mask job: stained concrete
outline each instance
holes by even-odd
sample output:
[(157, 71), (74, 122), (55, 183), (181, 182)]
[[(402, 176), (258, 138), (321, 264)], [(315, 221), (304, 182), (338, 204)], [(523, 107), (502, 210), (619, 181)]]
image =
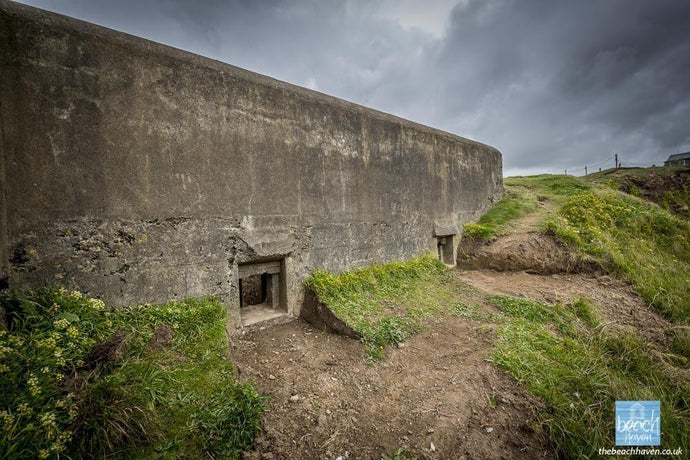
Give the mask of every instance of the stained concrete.
[[(120, 305), (216, 294), (229, 306), (234, 323), (239, 325), (238, 264), (279, 260), (282, 265), (280, 299), (287, 313), (298, 316), (304, 295), (302, 283), (315, 268), (337, 271), (436, 252), (438, 233), (456, 232), (487, 210), (502, 194), (501, 154), (494, 148), (329, 96), (156, 43), (27, 6), (0, 0), (0, 252), (3, 284), (17, 289), (56, 282)], [(458, 239), (454, 238), (453, 260)]]

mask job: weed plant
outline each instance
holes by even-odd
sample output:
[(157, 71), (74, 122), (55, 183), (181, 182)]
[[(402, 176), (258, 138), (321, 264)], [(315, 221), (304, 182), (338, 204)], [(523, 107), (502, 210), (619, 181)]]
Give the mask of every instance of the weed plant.
[[(251, 448), (266, 401), (251, 384), (239, 384), (234, 377), (232, 363), (227, 359), (226, 310), (214, 299), (171, 302), (165, 305), (140, 305), (133, 309), (110, 310), (102, 302), (65, 289), (46, 288), (33, 292), (15, 292), (0, 298), (6, 313), (6, 325), (0, 326), (0, 450), (6, 458), (105, 457), (196, 457), (209, 456), (238, 458), (241, 451)], [(156, 347), (156, 338), (162, 331), (167, 338)]]

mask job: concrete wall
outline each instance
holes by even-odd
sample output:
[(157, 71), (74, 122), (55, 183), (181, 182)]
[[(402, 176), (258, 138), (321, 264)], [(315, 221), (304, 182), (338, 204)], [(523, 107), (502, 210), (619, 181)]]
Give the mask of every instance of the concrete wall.
[(284, 267), (284, 300), (290, 313), (297, 314), (303, 298), (301, 283), (315, 267), (337, 271), (379, 262), (405, 259), (437, 249), (435, 234), (452, 233), (487, 210), (502, 194), (501, 154), (493, 148), (367, 108), (159, 44), (47, 12), (2, 0), (0, 4), (0, 136), (2, 192), (0, 239), (4, 283), (14, 288), (53, 282), (80, 289), (118, 304), (217, 294), (229, 305), (238, 305), (237, 265), (252, 260), (281, 259)]

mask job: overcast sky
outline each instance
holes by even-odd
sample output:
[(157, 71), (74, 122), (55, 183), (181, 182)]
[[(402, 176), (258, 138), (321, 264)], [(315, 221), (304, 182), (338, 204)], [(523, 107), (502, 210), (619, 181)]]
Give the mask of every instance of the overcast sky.
[[(262, 0), (246, 1), (194, 0), (23, 0), (30, 4), (190, 51), (492, 145), (504, 153), (504, 175), (573, 171), (589, 164), (590, 168), (618, 152), (623, 165), (660, 165), (669, 154), (690, 151), (690, 0), (345, 0)], [(613, 159), (600, 166), (613, 167)]]

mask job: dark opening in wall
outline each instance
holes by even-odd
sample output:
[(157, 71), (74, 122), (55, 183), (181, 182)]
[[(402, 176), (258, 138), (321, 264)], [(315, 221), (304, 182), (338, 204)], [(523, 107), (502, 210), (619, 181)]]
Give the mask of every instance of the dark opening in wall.
[(238, 270), (238, 282), (240, 302), (240, 307), (244, 309), (251, 306), (255, 306), (272, 309), (286, 309), (282, 300), (285, 282), (283, 277), (282, 260), (275, 260), (273, 261), (264, 261), (239, 265)]
[(259, 274), (255, 275), (251, 275), (245, 278), (239, 280), (240, 298), (240, 306), (243, 307), (245, 306), (263, 304), (266, 300), (267, 294), (268, 274)]
[(437, 240), (437, 246), (439, 259), (445, 263), (451, 265), (455, 263), (453, 255), (453, 235), (438, 237)]

